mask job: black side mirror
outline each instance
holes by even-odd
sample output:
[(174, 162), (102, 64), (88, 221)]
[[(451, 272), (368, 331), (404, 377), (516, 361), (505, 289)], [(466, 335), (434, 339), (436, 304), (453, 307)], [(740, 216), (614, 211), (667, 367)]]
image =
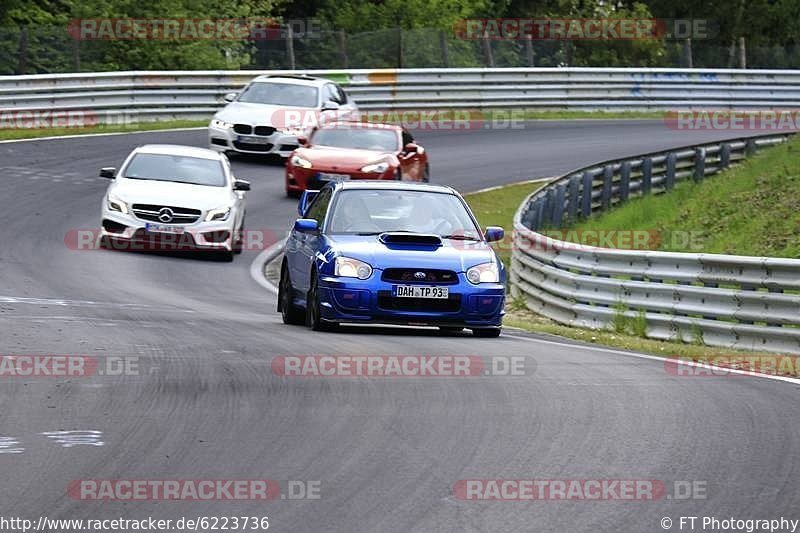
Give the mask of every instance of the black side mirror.
[(116, 175), (116, 168), (112, 167), (104, 167), (102, 168), (101, 168), (99, 173), (99, 177), (110, 179), (115, 179)]
[(250, 182), (243, 180), (236, 179), (233, 186), (234, 190), (239, 191), (249, 191), (251, 190), (251, 186)]

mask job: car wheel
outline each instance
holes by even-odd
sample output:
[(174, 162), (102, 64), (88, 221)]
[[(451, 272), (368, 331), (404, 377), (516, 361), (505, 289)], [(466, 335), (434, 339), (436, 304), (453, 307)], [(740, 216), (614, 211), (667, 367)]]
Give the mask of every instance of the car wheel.
[(427, 183), (430, 181), (430, 177), (429, 166), (427, 165), (426, 164), (425, 168), (421, 181), (425, 183)]
[(472, 332), (475, 337), (486, 338), (496, 338), (501, 334), (501, 330), (500, 326), (495, 328), (473, 328)]
[(233, 262), (234, 258), (234, 251), (224, 250), (222, 251), (214, 252), (214, 257), (219, 261), (228, 263)]
[(449, 335), (454, 335), (462, 332), (464, 328), (460, 327), (442, 326), (440, 326), (439, 329), (442, 333)]
[(395, 181), (402, 181), (403, 179), (402, 172), (400, 168), (398, 168), (396, 172), (394, 177)]
[(311, 282), (311, 286), (307, 296), (306, 311), (306, 325), (315, 331), (328, 331), (335, 329), (336, 325), (322, 320), (321, 315), (319, 302), (318, 283), (316, 274), (313, 274)]
[(286, 196), (290, 198), (298, 198), (301, 196), (301, 192), (292, 190), (286, 189)]
[(293, 292), (289, 275), (288, 270), (284, 264), (281, 271), (281, 277), (279, 287), (279, 310), (281, 313), (284, 324), (297, 325), (301, 325), (305, 323), (305, 314), (303, 310), (297, 306), (293, 304), (292, 299)]

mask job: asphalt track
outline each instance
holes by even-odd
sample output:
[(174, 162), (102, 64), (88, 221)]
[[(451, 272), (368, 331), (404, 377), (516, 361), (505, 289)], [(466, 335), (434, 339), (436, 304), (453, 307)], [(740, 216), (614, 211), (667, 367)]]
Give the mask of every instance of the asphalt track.
[[(799, 385), (759, 378), (689, 378), (672, 376), (660, 362), (508, 331), (497, 340), (443, 335), (423, 330), (353, 329), (329, 335), (281, 325), (273, 296), (251, 280), (249, 270), (256, 251), (247, 251), (231, 265), (197, 258), (69, 249), (64, 240), (70, 230), (96, 228), (105, 181), (95, 177), (100, 166), (118, 166), (131, 147), (151, 141), (204, 145), (205, 132), (186, 131), (0, 144), (0, 244), (0, 354), (81, 354), (105, 358), (138, 358), (137, 375), (60, 378), (0, 377), (0, 517), (177, 519), (204, 516), (268, 516), (273, 531), (661, 531), (661, 517), (692, 516), (755, 518), (796, 518), (800, 497)], [(730, 136), (723, 132), (692, 133), (669, 130), (659, 121), (526, 122), (524, 129), (422, 132), (416, 136), (431, 154), (432, 180), (466, 191), (562, 172), (598, 160)], [(416, 379), (287, 378), (272, 375), (271, 359), (290, 354), (523, 356), (528, 370), (526, 376)], [(81, 501), (66, 496), (69, 481), (84, 479), (256, 479), (320, 481), (320, 499), (260, 501)], [(464, 501), (453, 496), (458, 479), (494, 479), (650, 479), (706, 483), (706, 499), (643, 501)], [(236, 158), (235, 174), (254, 183), (248, 199), (248, 227), (281, 238), (293, 217), (295, 203), (282, 195), (282, 169), (274, 163)], [(102, 444), (65, 447), (43, 432), (93, 430)]]

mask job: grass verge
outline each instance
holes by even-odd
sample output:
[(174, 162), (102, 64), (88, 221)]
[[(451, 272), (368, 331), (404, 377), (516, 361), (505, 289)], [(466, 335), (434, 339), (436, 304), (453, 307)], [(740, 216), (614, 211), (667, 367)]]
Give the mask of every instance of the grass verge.
[[(507, 304), (504, 325), (536, 333), (561, 337), (598, 345), (667, 357), (687, 358), (696, 361), (704, 362), (739, 354), (755, 355), (771, 359), (776, 358), (775, 354), (711, 347), (696, 343), (670, 342), (644, 338), (644, 332), (638, 320), (633, 319), (614, 329), (604, 330), (590, 330), (565, 326), (529, 311), (521, 300), (510, 300)], [(482, 226), (495, 225), (504, 227), (509, 236), (511, 235), (513, 215), (526, 196), (544, 184), (540, 183), (522, 183), (478, 193), (466, 194), (465, 198)], [(510, 238), (508, 238), (494, 248), (507, 266), (510, 262)], [(800, 365), (796, 364), (781, 374), (800, 377)]]
[[(717, 253), (737, 255), (800, 258), (800, 137), (796, 137), (787, 143), (765, 150), (736, 166), (700, 182), (689, 180), (679, 183), (671, 193), (634, 199), (608, 212), (586, 220), (572, 228), (576, 230), (628, 231), (648, 230), (657, 232), (656, 249), (675, 252)], [(571, 235), (582, 234), (578, 231)]]
[(36, 128), (0, 129), (0, 140), (12, 140), (59, 136), (97, 134), (127, 132), (134, 132), (207, 126), (208, 120), (174, 120), (172, 121), (144, 122), (124, 125), (100, 124), (86, 127)]

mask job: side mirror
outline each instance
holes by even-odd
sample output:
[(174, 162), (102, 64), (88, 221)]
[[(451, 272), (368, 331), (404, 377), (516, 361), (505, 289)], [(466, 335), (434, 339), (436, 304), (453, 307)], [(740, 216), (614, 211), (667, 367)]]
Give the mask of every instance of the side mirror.
[(335, 111), (339, 110), (340, 106), (338, 103), (329, 100), (325, 102), (322, 106), (322, 111)]
[(115, 179), (116, 175), (116, 168), (112, 167), (103, 167), (105, 168), (101, 168), (99, 173), (99, 177), (110, 179)]
[(294, 226), (294, 230), (300, 232), (307, 233), (316, 232), (318, 229), (318, 222), (314, 219), (307, 219), (301, 218), (295, 220)]
[(249, 191), (251, 190), (251, 186), (250, 182), (243, 180), (236, 179), (234, 182), (233, 186), (234, 190), (239, 191)]
[(504, 237), (504, 230), (502, 227), (494, 226), (489, 226), (485, 228), (484, 236), (487, 242), (493, 242), (502, 240)]
[(237, 98), (238, 94), (237, 92), (232, 92), (224, 95), (224, 101), (229, 103), (234, 101)]
[(297, 142), (299, 146), (306, 146), (308, 143), (308, 139), (304, 136), (298, 136), (297, 138)]
[(302, 194), (298, 203), (298, 216), (303, 217), (308, 207), (319, 192), (319, 190), (305, 190)]
[(417, 152), (419, 147), (414, 143), (409, 143), (404, 146), (403, 151), (406, 153), (415, 153)]

